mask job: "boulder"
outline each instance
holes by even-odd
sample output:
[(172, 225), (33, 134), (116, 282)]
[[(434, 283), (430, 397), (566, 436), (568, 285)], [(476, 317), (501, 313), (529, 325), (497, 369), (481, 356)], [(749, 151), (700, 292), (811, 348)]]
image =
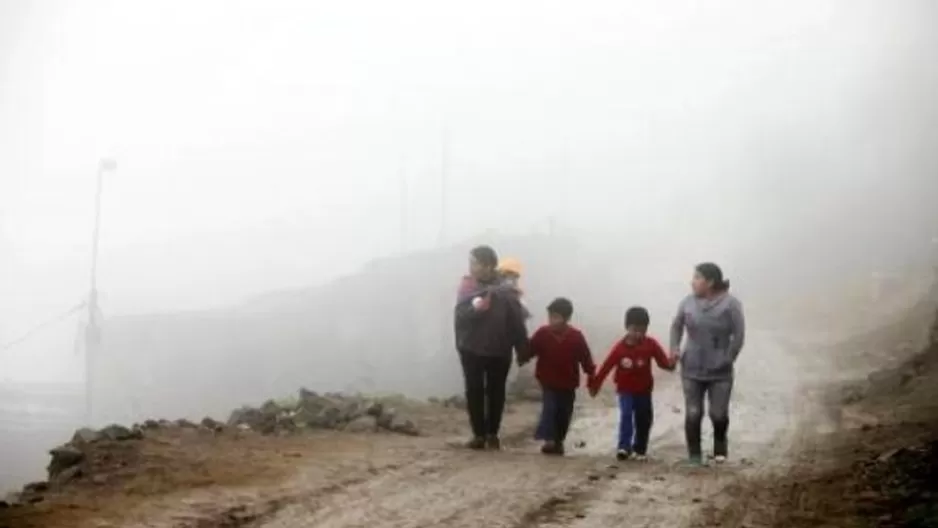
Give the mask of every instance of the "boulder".
[(53, 477), (50, 481), (50, 483), (54, 489), (60, 489), (70, 482), (82, 476), (83, 472), (82, 467), (76, 465), (62, 471)]
[(201, 426), (212, 431), (220, 431), (224, 429), (224, 425), (220, 422), (209, 417), (205, 417), (201, 422)]
[(113, 424), (106, 427), (100, 431), (101, 436), (105, 439), (112, 441), (123, 441), (143, 438), (142, 437), (142, 430), (132, 430), (126, 427), (117, 424)]
[(70, 443), (77, 445), (90, 444), (98, 441), (102, 439), (103, 435), (99, 432), (89, 428), (81, 428), (75, 432)]
[(55, 448), (50, 451), (52, 458), (47, 468), (49, 478), (52, 479), (65, 470), (78, 465), (84, 460), (85, 456), (83, 452), (74, 446), (66, 444), (62, 446)]
[(384, 405), (380, 402), (372, 402), (366, 410), (366, 415), (376, 418), (382, 415), (384, 411)]
[(355, 420), (344, 425), (344, 430), (346, 431), (354, 433), (376, 432), (378, 428), (375, 418), (371, 416), (362, 416)]

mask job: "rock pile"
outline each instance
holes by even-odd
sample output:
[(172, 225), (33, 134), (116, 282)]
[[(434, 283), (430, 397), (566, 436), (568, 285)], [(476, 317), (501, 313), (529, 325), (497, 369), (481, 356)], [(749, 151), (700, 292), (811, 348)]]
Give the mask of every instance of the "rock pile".
[(90, 450), (93, 445), (105, 442), (125, 442), (143, 439), (143, 426), (136, 425), (132, 428), (114, 424), (99, 430), (84, 428), (77, 430), (69, 442), (50, 450), (51, 459), (47, 468), (48, 480), (26, 484), (20, 492), (10, 493), (0, 501), (0, 508), (11, 507), (23, 504), (34, 504), (42, 501), (46, 492), (59, 489), (68, 483), (85, 475), (88, 471), (87, 463)]
[(397, 411), (381, 399), (371, 399), (360, 396), (351, 396), (333, 393), (321, 395), (304, 388), (299, 390), (297, 400), (285, 403), (269, 400), (259, 407), (243, 407), (233, 412), (227, 421), (228, 426), (254, 430), (263, 434), (280, 434), (293, 432), (304, 429), (323, 429), (344, 430), (353, 432), (384, 431), (413, 436), (421, 434), (413, 421), (401, 417)]
[[(68, 483), (85, 479), (97, 485), (107, 480), (107, 473), (115, 466), (134, 465), (138, 448), (132, 443), (143, 439), (151, 432), (189, 431), (209, 435), (225, 435), (251, 431), (264, 435), (278, 435), (298, 433), (306, 430), (325, 429), (362, 433), (383, 431), (402, 435), (417, 436), (421, 434), (415, 422), (403, 416), (408, 413), (397, 410), (403, 408), (414, 410), (412, 403), (405, 399), (391, 397), (379, 398), (331, 393), (321, 395), (306, 389), (300, 389), (296, 398), (284, 401), (269, 400), (259, 407), (243, 407), (232, 412), (227, 422), (222, 422), (206, 417), (197, 424), (188, 420), (148, 420), (130, 427), (114, 424), (98, 430), (83, 428), (76, 431), (69, 442), (50, 450), (51, 459), (47, 468), (48, 481), (30, 483), (19, 492), (0, 498), (0, 509), (41, 502), (47, 492), (59, 490)], [(453, 397), (436, 403), (445, 407), (465, 407), (462, 397)]]

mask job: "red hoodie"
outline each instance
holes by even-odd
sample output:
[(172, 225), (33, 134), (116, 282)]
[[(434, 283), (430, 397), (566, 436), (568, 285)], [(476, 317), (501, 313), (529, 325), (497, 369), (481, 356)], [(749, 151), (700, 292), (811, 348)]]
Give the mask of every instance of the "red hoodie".
[(633, 345), (626, 344), (624, 337), (614, 346), (603, 363), (591, 388), (597, 391), (611, 370), (615, 367), (616, 371), (614, 380), (619, 393), (650, 393), (653, 389), (654, 382), (651, 365), (652, 360), (661, 368), (667, 370), (674, 370), (675, 364), (665, 353), (658, 341), (650, 336), (646, 337)]
[(532, 336), (530, 342), (530, 355), (537, 358), (535, 377), (545, 388), (559, 390), (574, 390), (580, 385), (580, 369), (584, 370), (590, 381), (595, 373), (595, 366), (587, 343), (581, 331), (571, 326), (567, 326), (563, 330), (557, 331), (546, 325), (539, 328)]

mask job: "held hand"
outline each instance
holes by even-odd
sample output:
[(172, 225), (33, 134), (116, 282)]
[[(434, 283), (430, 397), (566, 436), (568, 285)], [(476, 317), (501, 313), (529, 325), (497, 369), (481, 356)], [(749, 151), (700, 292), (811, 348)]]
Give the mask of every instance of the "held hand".
[(672, 365), (677, 365), (681, 357), (681, 353), (680, 350), (672, 350), (670, 354), (670, 358)]
[(600, 390), (598, 388), (594, 386), (589, 386), (588, 391), (591, 397), (595, 398)]

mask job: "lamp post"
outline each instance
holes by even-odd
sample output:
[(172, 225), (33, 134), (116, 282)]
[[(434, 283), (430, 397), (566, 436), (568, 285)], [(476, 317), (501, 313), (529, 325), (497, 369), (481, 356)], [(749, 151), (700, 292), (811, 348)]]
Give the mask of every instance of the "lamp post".
[(100, 161), (98, 166), (95, 199), (95, 213), (92, 243), (92, 257), (90, 275), (90, 285), (88, 303), (88, 321), (85, 332), (85, 422), (88, 427), (92, 426), (93, 414), (93, 397), (94, 361), (98, 351), (101, 339), (100, 318), (100, 310), (98, 302), (97, 271), (101, 213), (101, 203), (104, 175), (108, 172), (116, 171), (116, 163), (113, 159), (105, 158)]

